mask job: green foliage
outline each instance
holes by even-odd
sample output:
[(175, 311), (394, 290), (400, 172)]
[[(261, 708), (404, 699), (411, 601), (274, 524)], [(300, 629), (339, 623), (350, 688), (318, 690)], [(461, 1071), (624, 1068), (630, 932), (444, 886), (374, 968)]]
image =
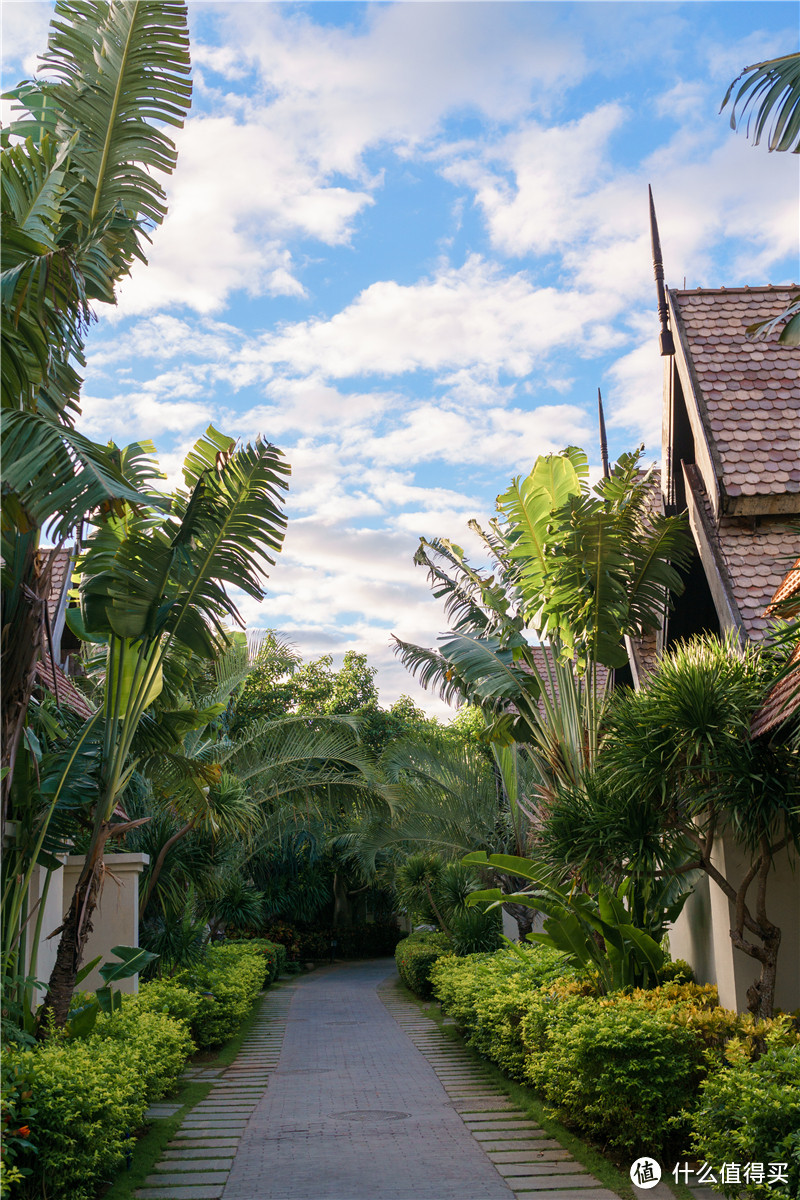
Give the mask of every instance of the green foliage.
[[(719, 1169), (724, 1162), (763, 1163), (767, 1175), (767, 1163), (784, 1162), (788, 1164), (788, 1182), (780, 1184), (748, 1183), (746, 1194), (759, 1200), (795, 1200), (800, 1189), (800, 1045), (768, 1045), (766, 1052), (755, 1061), (741, 1060), (709, 1076), (702, 1086), (699, 1106), (690, 1116), (692, 1153)], [(731, 1198), (740, 1195), (740, 1185), (724, 1185), (719, 1189)]]
[(6, 1048), (0, 1070), (0, 1200), (7, 1200), (14, 1187), (22, 1182), (23, 1178), (31, 1174), (31, 1156), (36, 1153), (36, 1147), (31, 1138), (31, 1125), (35, 1125), (36, 1109), (32, 1102), (33, 1092), (29, 1082), (22, 1073), (18, 1058), (10, 1048)]
[(100, 1016), (90, 1036), (67, 1041), (57, 1035), (35, 1049), (14, 1055), (13, 1064), (32, 1092), (33, 1108), (31, 1131), (38, 1153), (32, 1165), (36, 1182), (55, 1200), (92, 1200), (99, 1186), (122, 1164), (130, 1139), (143, 1122), (148, 1103), (173, 1089), (193, 1045), (185, 1024), (164, 1013), (145, 1009), (134, 996), (111, 1018)]
[[(750, 122), (754, 121), (753, 144), (758, 145), (768, 123), (772, 118), (772, 125), (768, 138), (768, 150), (787, 151), (800, 154), (800, 53), (794, 53), (745, 67), (730, 85), (722, 102), (721, 111), (727, 105), (738, 82), (743, 79), (732, 104), (729, 126), (734, 129), (743, 121), (751, 106), (753, 111), (747, 117), (746, 132), (750, 136)], [(741, 102), (741, 110), (737, 114), (737, 107)]]
[(433, 993), (449, 1016), (454, 1018), (469, 1044), (515, 1079), (524, 1080), (525, 1048), (521, 1038), (520, 1025), (531, 998), (540, 986), (573, 973), (561, 954), (544, 946), (509, 947), (494, 954), (471, 954), (463, 958), (442, 957), (431, 967), (430, 978)]
[(400, 977), (405, 986), (421, 998), (429, 998), (432, 993), (430, 978), (432, 969), (437, 960), (443, 956), (453, 953), (450, 941), (445, 934), (427, 933), (419, 933), (403, 939), (398, 944), (395, 951), (395, 959)]
[(265, 938), (252, 937), (254, 938), (225, 938), (225, 946), (242, 946), (257, 952), (263, 956), (265, 965), (264, 987), (270, 985), (279, 975), (281, 965), (285, 965), (285, 948), (279, 946)]
[(176, 1021), (181, 1021), (190, 1029), (202, 1002), (198, 993), (172, 979), (151, 979), (140, 985), (137, 1000), (139, 1010), (143, 1013), (157, 1012), (167, 1014)]
[(702, 1070), (701, 1045), (689, 1030), (678, 1027), (661, 1014), (645, 1012), (632, 1005), (600, 1005), (596, 1000), (578, 998), (556, 1005), (543, 995), (522, 1020), (522, 1034), (527, 1051), (525, 1075), (555, 1109), (560, 1119), (619, 1152), (634, 1156), (645, 1145), (652, 1154), (660, 1154), (675, 1138), (674, 1118), (694, 1099)]
[(265, 981), (265, 959), (263, 953), (252, 949), (246, 944), (232, 944), (222, 943), (208, 947), (203, 960), (192, 969), (175, 973), (176, 982), (200, 993), (201, 1001), (191, 1027), (192, 1036), (199, 1047), (204, 1048), (220, 1044), (233, 1036), (249, 1012)]
[(123, 1003), (122, 1010), (110, 1017), (101, 1015), (89, 1039), (92, 1045), (109, 1043), (114, 1046), (119, 1056), (125, 1058), (126, 1066), (133, 1069), (149, 1102), (157, 1099), (174, 1090), (187, 1059), (195, 1048), (184, 1020), (175, 1020), (170, 1013), (143, 1010), (136, 997), (129, 997)]
[[(637, 902), (637, 886), (630, 876), (614, 891), (602, 885), (598, 886), (596, 896), (578, 891), (574, 885), (559, 886), (560, 874), (547, 864), (516, 856), (473, 853), (465, 858), (464, 863), (487, 865), (530, 881), (532, 886), (522, 892), (507, 894), (496, 888), (473, 892), (469, 903), (514, 903), (547, 913), (543, 932), (528, 934), (528, 940), (546, 945), (566, 955), (577, 969), (597, 972), (603, 990), (609, 992), (625, 987), (655, 984), (665, 956), (656, 939), (662, 937), (666, 922), (677, 918), (688, 892), (676, 898), (665, 888), (662, 902), (654, 904), (651, 895), (649, 910)], [(649, 918), (650, 928), (641, 928), (645, 914)]]

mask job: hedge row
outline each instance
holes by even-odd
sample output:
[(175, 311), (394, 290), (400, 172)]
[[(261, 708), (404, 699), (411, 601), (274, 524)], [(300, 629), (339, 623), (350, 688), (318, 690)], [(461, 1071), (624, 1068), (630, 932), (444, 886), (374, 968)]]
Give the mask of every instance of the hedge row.
[(452, 955), (452, 946), (447, 936), (441, 933), (420, 932), (410, 935), (399, 942), (395, 950), (395, 959), (400, 977), (405, 986), (421, 998), (428, 999), (432, 993), (430, 980), (432, 969), (441, 956)]
[(648, 1153), (679, 1156), (690, 1153), (719, 1166), (725, 1161), (789, 1162), (789, 1184), (749, 1188), (749, 1194), (784, 1200), (797, 1197), (800, 1178), (800, 1040), (796, 1022), (786, 1016), (763, 1022), (719, 1007), (715, 988), (685, 983), (668, 983), (651, 990), (599, 997), (590, 982), (563, 976), (557, 955), (541, 946), (515, 952), (439, 958), (429, 973), (434, 994), (458, 1024), (470, 1044), (514, 1078), (531, 1083), (562, 1121), (628, 1161), (646, 1148)]
[(123, 998), (122, 1010), (109, 1017), (101, 1015), (88, 1037), (71, 1039), (58, 1032), (35, 1049), (6, 1052), (3, 1068), (3, 1113), (7, 1136), (1, 1197), (45, 1196), (50, 1200), (90, 1200), (122, 1164), (135, 1132), (143, 1125), (148, 1104), (175, 1089), (187, 1059), (197, 1048), (219, 1044), (235, 1034), (262, 988), (275, 978), (285, 953), (262, 939), (243, 944), (222, 943), (209, 946), (201, 963), (172, 977), (143, 983), (137, 995)]

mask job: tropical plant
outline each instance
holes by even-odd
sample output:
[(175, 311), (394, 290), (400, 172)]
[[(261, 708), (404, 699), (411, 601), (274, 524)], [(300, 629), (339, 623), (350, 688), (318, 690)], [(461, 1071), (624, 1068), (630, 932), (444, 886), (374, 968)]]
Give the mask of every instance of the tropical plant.
[(95, 510), (138, 503), (136, 478), (126, 477), (118, 450), (95, 445), (72, 428), (78, 407), (85, 334), (92, 317), (91, 302), (114, 302), (115, 284), (137, 258), (144, 261), (142, 244), (166, 213), (164, 192), (156, 176), (173, 171), (177, 152), (164, 127), (181, 127), (191, 96), (186, 6), (169, 0), (87, 0), (81, 3), (58, 0), (43, 63), (48, 79), (24, 82), (8, 94), (24, 112), (2, 132), (2, 435), (4, 440), (3, 527), (3, 670), (2, 729), (5, 796), (12, 780), (44, 632), (49, 575), (36, 556), (41, 527), (55, 517), (53, 534), (59, 545)]
[[(584, 807), (572, 806), (569, 815), (573, 863), (603, 870), (611, 863), (649, 866), (655, 876), (665, 880), (704, 871), (732, 904), (731, 940), (735, 948), (760, 963), (760, 977), (747, 992), (751, 1011), (766, 1018), (772, 1015), (777, 961), (782, 932), (769, 917), (769, 885), (777, 856), (800, 849), (800, 775), (796, 752), (783, 741), (749, 737), (751, 719), (776, 671), (768, 656), (753, 648), (705, 637), (682, 646), (663, 658), (643, 689), (620, 696), (609, 713), (602, 751), (604, 786), (586, 794)], [(723, 866), (714, 851), (718, 837), (733, 836), (744, 858), (740, 866)]]
[[(731, 99), (736, 85), (741, 83), (731, 105), (730, 126), (736, 130), (746, 118), (746, 136), (750, 136), (751, 120), (753, 123), (753, 144), (758, 145), (769, 124), (768, 149), (800, 154), (800, 53), (794, 53), (745, 67), (729, 86), (721, 106), (721, 112)], [(796, 297), (783, 311), (773, 318), (755, 323), (748, 327), (747, 336), (754, 340), (763, 340), (782, 326), (778, 342), (785, 345), (800, 345), (800, 297)], [(737, 107), (741, 102), (741, 109), (737, 115)]]
[(669, 923), (677, 918), (688, 895), (688, 890), (674, 900), (663, 887), (658, 897), (651, 896), (648, 907), (637, 901), (635, 883), (629, 877), (615, 890), (601, 884), (588, 893), (563, 882), (563, 873), (546, 864), (518, 857), (473, 853), (464, 859), (464, 863), (489, 867), (507, 874), (529, 880), (532, 886), (509, 897), (499, 889), (475, 890), (468, 899), (470, 904), (488, 903), (493, 906), (509, 901), (547, 913), (543, 932), (529, 932), (528, 939), (564, 953), (568, 962), (582, 970), (596, 971), (601, 990), (605, 993), (627, 987), (656, 986), (665, 956), (659, 944)]
[[(261, 440), (239, 447), (211, 427), (188, 454), (183, 471), (185, 489), (176, 491), (167, 516), (151, 508), (127, 515), (99, 514), (77, 566), (79, 607), (68, 610), (69, 625), (80, 638), (107, 646), (103, 707), (87, 726), (100, 731), (100, 785), (94, 797), (92, 828), (85, 859), (65, 920), (42, 1012), (53, 1012), (58, 1025), (64, 1022), (97, 899), (104, 845), (121, 831), (113, 816), (136, 765), (130, 756), (141, 721), (164, 687), (164, 666), (173, 647), (180, 646), (198, 657), (214, 660), (228, 642), (226, 628), (239, 614), (226, 588), (234, 587), (259, 600), (262, 595), (260, 580), (263, 569), (280, 548), (286, 522), (279, 505), (288, 469), (277, 448)], [(207, 714), (188, 714), (182, 709), (170, 716), (161, 711), (160, 718), (173, 737), (207, 721)]]

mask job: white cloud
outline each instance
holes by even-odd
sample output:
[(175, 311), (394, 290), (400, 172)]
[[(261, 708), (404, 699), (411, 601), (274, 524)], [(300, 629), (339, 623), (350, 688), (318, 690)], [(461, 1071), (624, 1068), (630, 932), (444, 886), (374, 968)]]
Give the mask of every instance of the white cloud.
[(316, 372), (333, 379), (357, 375), (390, 375), (416, 371), (464, 371), (474, 365), (494, 374), (502, 370), (518, 377), (529, 373), (539, 358), (558, 345), (591, 345), (590, 337), (600, 346), (612, 343), (615, 336), (609, 326), (613, 306), (593, 293), (535, 287), (524, 271), (511, 276), (474, 254), (460, 269), (444, 265), (433, 277), (408, 286), (387, 279), (370, 285), (353, 302), (330, 319), (316, 319), (292, 324), (249, 345), (240, 355), (230, 378), (239, 387), (270, 375), (278, 365), (300, 374)]

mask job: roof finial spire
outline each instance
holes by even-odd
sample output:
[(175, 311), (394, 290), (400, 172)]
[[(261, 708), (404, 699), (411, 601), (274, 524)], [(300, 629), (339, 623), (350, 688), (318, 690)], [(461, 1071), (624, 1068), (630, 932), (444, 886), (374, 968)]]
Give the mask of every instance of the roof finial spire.
[(600, 447), (604, 478), (609, 478), (610, 472), (604, 413), (600, 388), (598, 386), (598, 407), (599, 423)]
[(661, 248), (653, 197), (652, 188), (648, 186), (649, 198), (651, 239), (654, 273), (656, 282), (658, 301), (658, 311), (660, 323), (660, 352), (662, 356), (674, 355), (675, 351), (673, 337), (668, 325), (668, 309), (664, 284), (664, 272)]

